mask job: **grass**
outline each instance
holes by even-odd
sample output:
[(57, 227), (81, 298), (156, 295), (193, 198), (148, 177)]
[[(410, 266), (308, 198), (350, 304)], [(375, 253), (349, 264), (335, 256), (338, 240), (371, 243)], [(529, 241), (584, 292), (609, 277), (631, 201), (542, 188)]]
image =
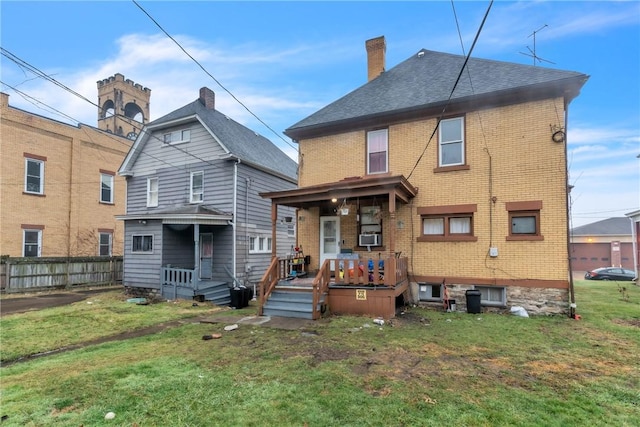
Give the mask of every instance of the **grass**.
[[(1, 414), (7, 416), (3, 426), (104, 426), (443, 426), (559, 426), (578, 425), (601, 426), (640, 426), (640, 288), (628, 283), (626, 299), (615, 283), (581, 282), (576, 282), (579, 320), (557, 317), (521, 318), (513, 315), (452, 313), (413, 308), (382, 328), (363, 317), (332, 317), (314, 322), (311, 328), (293, 331), (241, 324), (234, 332), (223, 331), (224, 324), (199, 323), (192, 319), (230, 313), (207, 305), (163, 303), (146, 306), (129, 305), (117, 291), (71, 306), (3, 317), (1, 323), (3, 361), (49, 350), (163, 322), (182, 320), (181, 324), (146, 336), (89, 346), (5, 366), (1, 370)], [(203, 334), (222, 333), (222, 339), (202, 341)], [(252, 315), (256, 307), (251, 307), (232, 314)], [(110, 410), (117, 415), (112, 421), (103, 419)], [(37, 331), (46, 331), (47, 338), (41, 341)]]

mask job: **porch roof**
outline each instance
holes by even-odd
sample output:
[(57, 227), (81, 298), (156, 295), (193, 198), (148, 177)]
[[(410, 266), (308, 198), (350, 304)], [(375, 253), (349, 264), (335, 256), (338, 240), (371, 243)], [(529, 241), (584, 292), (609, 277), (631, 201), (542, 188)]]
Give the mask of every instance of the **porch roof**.
[(281, 191), (260, 193), (261, 197), (271, 199), (274, 204), (300, 208), (306, 208), (317, 205), (333, 198), (344, 199), (358, 197), (362, 198), (394, 194), (395, 199), (403, 203), (407, 203), (418, 194), (418, 188), (414, 187), (403, 175), (392, 176), (384, 175), (385, 176), (351, 177), (335, 182), (316, 185)]
[(188, 205), (174, 208), (142, 212), (116, 216), (117, 220), (161, 220), (163, 224), (190, 224), (213, 225), (227, 225), (233, 218), (233, 214), (220, 211), (214, 208), (201, 205)]

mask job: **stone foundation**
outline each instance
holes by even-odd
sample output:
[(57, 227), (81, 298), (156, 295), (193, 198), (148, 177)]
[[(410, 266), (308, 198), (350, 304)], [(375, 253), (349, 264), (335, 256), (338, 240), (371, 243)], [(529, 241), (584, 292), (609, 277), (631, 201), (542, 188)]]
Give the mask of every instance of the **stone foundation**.
[[(516, 286), (506, 286), (506, 305), (498, 307), (482, 305), (482, 312), (488, 312), (509, 313), (512, 306), (518, 306), (522, 307), (527, 311), (529, 315), (564, 315), (568, 316), (570, 312), (569, 289), (545, 288), (522, 287)], [(447, 284), (449, 299), (454, 299), (456, 302), (456, 311), (466, 312), (467, 308), (465, 291), (473, 289), (473, 286), (465, 285)], [(411, 282), (411, 296), (414, 304), (426, 307), (444, 309), (443, 302), (419, 301), (419, 284)]]
[(124, 286), (124, 291), (126, 296), (134, 298), (145, 298), (151, 302), (159, 302), (166, 300), (163, 298), (159, 289), (147, 288), (136, 287), (130, 286)]

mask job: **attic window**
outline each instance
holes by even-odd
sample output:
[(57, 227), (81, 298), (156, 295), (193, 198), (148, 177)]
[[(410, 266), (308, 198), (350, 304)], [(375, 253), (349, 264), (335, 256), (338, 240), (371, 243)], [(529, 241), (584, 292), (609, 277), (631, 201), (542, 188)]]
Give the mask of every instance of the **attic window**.
[(184, 130), (175, 131), (173, 132), (164, 134), (163, 140), (165, 144), (171, 144), (171, 145), (189, 142), (190, 140), (190, 132), (189, 128)]

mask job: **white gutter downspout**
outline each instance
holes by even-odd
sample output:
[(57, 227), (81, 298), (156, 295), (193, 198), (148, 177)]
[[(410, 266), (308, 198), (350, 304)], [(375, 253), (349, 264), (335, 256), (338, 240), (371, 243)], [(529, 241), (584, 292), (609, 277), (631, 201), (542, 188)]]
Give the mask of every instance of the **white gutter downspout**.
[(634, 281), (638, 281), (638, 273), (639, 269), (638, 262), (639, 261), (637, 257), (638, 251), (637, 245), (638, 239), (636, 232), (636, 223), (633, 217), (629, 217), (631, 222), (632, 234), (632, 247), (634, 263), (634, 268), (635, 274)]
[(237, 217), (237, 193), (238, 171), (238, 165), (242, 162), (237, 158), (234, 164), (233, 193), (233, 220), (231, 223), (233, 232), (232, 253), (232, 269), (234, 282), (237, 276), (236, 271), (237, 253), (236, 255), (237, 245), (236, 227)]

